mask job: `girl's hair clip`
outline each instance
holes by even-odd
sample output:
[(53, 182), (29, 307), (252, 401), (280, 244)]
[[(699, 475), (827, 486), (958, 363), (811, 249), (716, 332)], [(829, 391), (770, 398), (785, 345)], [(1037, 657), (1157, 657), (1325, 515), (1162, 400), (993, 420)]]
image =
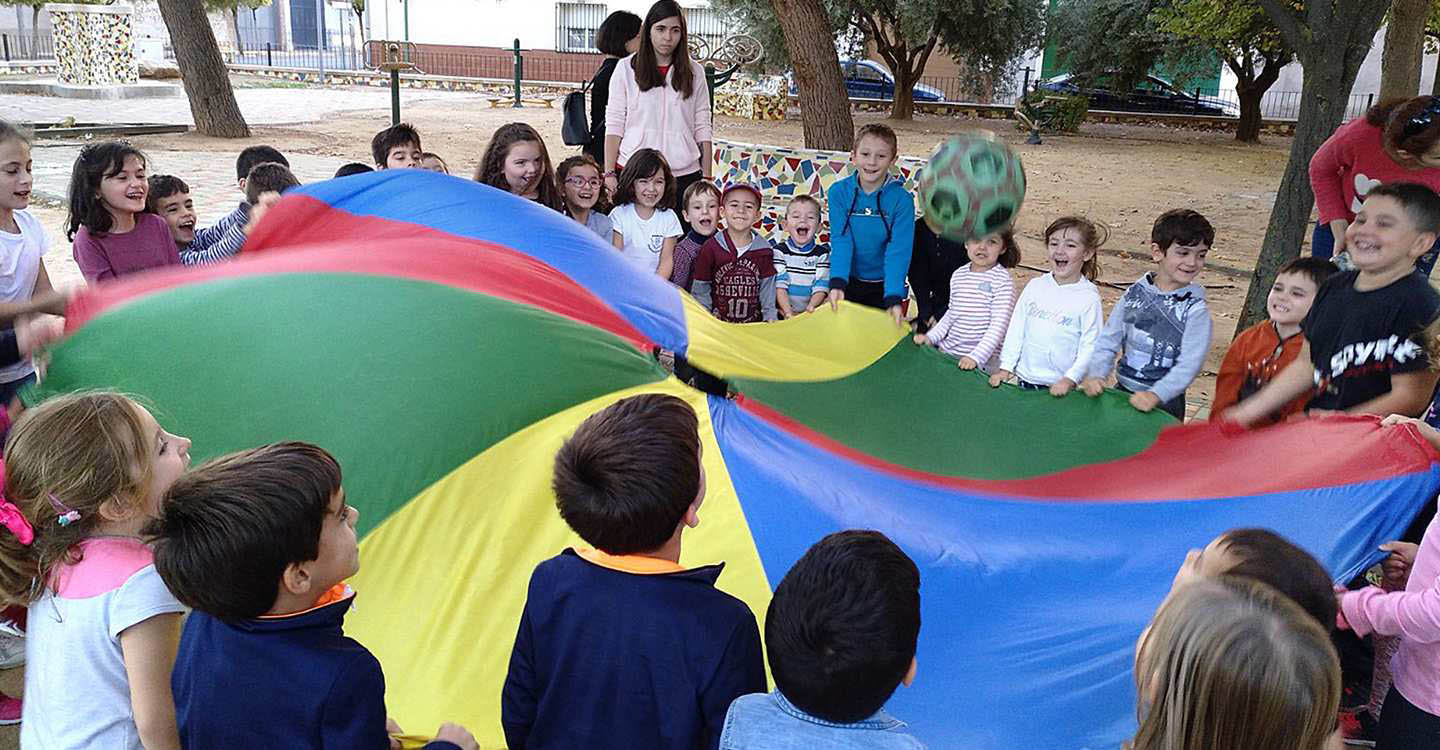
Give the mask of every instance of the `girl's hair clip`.
[(59, 500), (52, 491), (48, 496), (53, 508), (57, 511), (57, 521), (60, 526), (65, 527), (80, 520), (82, 516), (79, 511), (69, 507)]

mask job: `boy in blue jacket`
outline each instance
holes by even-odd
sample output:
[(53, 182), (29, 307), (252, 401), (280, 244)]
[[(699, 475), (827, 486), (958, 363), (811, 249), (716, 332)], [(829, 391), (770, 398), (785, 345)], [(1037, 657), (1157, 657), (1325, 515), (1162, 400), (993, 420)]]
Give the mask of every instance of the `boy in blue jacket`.
[[(215, 750), (260, 748), (390, 750), (391, 740), (384, 702), (384, 677), (378, 660), (362, 645), (342, 633), (343, 619), (356, 595), (343, 581), (358, 572), (357, 511), (345, 503), (340, 467), (331, 454), (309, 443), (276, 443), (217, 458), (183, 476), (168, 493), (158, 518), (146, 529), (154, 547), (156, 570), (177, 599), (194, 610), (185, 623), (171, 680), (182, 747)], [(443, 724), (426, 750), (477, 750), (476, 740), (462, 726)]]
[(716, 749), (729, 705), (738, 696), (767, 690), (758, 626), (747, 604), (713, 587), (724, 565), (685, 569), (678, 564), (682, 530), (697, 527), (705, 489), (697, 415), (686, 402), (669, 395), (647, 394), (624, 399), (589, 417), (557, 453), (553, 481), (559, 515), (592, 549), (569, 549), (537, 566), (532, 576), (501, 697), (502, 723), (509, 750), (681, 750)]
[(887, 310), (899, 325), (903, 323), (902, 304), (906, 298), (905, 277), (910, 265), (915, 223), (914, 200), (898, 178), (892, 179), (890, 173), (898, 154), (898, 144), (894, 131), (884, 124), (867, 124), (858, 131), (851, 156), (855, 169), (852, 174), (832, 184), (827, 194), (831, 240), (829, 299), (833, 309), (842, 300)]

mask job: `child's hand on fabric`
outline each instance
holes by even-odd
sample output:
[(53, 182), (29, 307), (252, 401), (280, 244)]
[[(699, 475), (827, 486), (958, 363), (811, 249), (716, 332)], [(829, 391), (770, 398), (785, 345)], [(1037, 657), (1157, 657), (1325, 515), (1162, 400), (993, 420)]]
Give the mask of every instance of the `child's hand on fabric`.
[(838, 311), (839, 303), (845, 299), (845, 294), (843, 290), (839, 289), (831, 289), (827, 295), (832, 311)]
[(1090, 397), (1099, 397), (1104, 391), (1104, 380), (1100, 378), (1091, 376), (1082, 380), (1080, 387), (1085, 394)]
[(248, 222), (245, 226), (244, 231), (247, 236), (253, 232), (269, 209), (281, 200), (280, 193), (273, 191), (268, 191), (260, 194), (255, 205), (251, 207)]
[(978, 362), (969, 356), (961, 356), (958, 361), (958, 368), (962, 370), (974, 370), (978, 368)]
[(989, 377), (989, 386), (996, 389), (1001, 384), (1011, 377), (1011, 372), (1003, 370), (998, 370)]
[(64, 319), (53, 316), (38, 316), (22, 322), (15, 326), (17, 348), (22, 356), (29, 356), (62, 337), (64, 332)]
[(1050, 394), (1058, 398), (1066, 395), (1074, 389), (1076, 385), (1074, 381), (1067, 377), (1059, 380), (1049, 388)]
[(1139, 411), (1148, 413), (1160, 404), (1160, 397), (1153, 392), (1149, 391), (1141, 391), (1132, 394), (1129, 400), (1130, 405)]
[(924, 346), (928, 345), (929, 341), (926, 335), (922, 334), (915, 334), (912, 338), (913, 342), (917, 345)]
[(1410, 425), (1416, 428), (1422, 438), (1436, 448), (1440, 450), (1440, 432), (1422, 420), (1398, 414), (1393, 414), (1384, 418), (1381, 423), (1382, 426)]
[(1334, 593), (1337, 608), (1336, 621), (1336, 629), (1341, 630), (1350, 630), (1351, 627), (1344, 615), (1343, 602), (1348, 590), (1341, 586), (1335, 586)]
[(438, 741), (447, 741), (455, 744), (463, 750), (478, 750), (478, 744), (471, 732), (457, 724), (446, 722), (438, 730), (434, 739)]
[(403, 744), (399, 736), (404, 734), (403, 730), (393, 718), (387, 716), (386, 723), (386, 731), (389, 741), (390, 750), (401, 750)]
[(812, 295), (806, 308), (805, 312), (812, 312), (824, 304), (828, 296), (825, 292), (818, 292)]
[(906, 323), (904, 317), (902, 305), (894, 305), (887, 310), (898, 327), (905, 327)]
[(1393, 585), (1396, 590), (1404, 589), (1418, 553), (1418, 545), (1400, 541), (1392, 541), (1380, 546), (1381, 550), (1391, 553), (1381, 563), (1382, 569), (1386, 582)]

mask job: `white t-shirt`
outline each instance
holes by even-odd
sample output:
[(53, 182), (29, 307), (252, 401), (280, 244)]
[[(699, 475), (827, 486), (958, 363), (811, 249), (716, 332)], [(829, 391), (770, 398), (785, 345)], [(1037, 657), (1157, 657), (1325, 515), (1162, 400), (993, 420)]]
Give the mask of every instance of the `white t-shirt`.
[(128, 680), (119, 639), (122, 631), (160, 614), (185, 612), (185, 608), (171, 595), (154, 568), (151, 550), (136, 538), (94, 537), (81, 542), (82, 560), (76, 565), (59, 567), (55, 576), (56, 584), (28, 608), (25, 680), (20, 745), (28, 750), (70, 750), (76, 748), (103, 748), (107, 750), (143, 750), (132, 712)]
[(1102, 302), (1096, 286), (1083, 277), (1067, 285), (1057, 284), (1052, 273), (1030, 280), (1017, 300), (1005, 337), (999, 366), (1031, 384), (1049, 386), (1065, 377), (1078, 384), (1087, 372), (1103, 323)]
[[(24, 209), (15, 211), (14, 216), (20, 230), (18, 234), (0, 230), (0, 301), (11, 302), (25, 302), (32, 297), (39, 272), (41, 259), (48, 247), (47, 238), (40, 221)], [(7, 383), (25, 377), (34, 371), (33, 365), (28, 358), (20, 362), (0, 369), (0, 383)]]
[(678, 217), (672, 209), (657, 209), (648, 220), (640, 218), (636, 213), (634, 204), (624, 204), (614, 208), (609, 215), (613, 230), (621, 235), (624, 241), (623, 254), (630, 260), (651, 273), (655, 273), (659, 266), (663, 244), (666, 238), (678, 238), (683, 235)]

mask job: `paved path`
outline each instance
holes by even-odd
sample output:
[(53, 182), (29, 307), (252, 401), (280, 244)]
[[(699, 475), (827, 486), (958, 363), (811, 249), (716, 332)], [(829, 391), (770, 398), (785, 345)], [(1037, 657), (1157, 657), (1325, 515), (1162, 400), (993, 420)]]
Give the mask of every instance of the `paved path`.
[[(193, 125), (187, 98), (182, 95), (172, 98), (107, 101), (24, 95), (0, 94), (0, 119), (24, 122), (56, 122), (70, 116), (83, 123), (144, 123)], [(390, 104), (389, 89), (352, 87), (326, 89), (257, 87), (235, 89), (237, 101), (249, 125), (278, 125), (318, 121), (340, 112), (361, 110), (388, 111)], [(407, 105), (425, 101), (444, 101), (459, 104), (488, 105), (488, 96), (475, 93), (405, 89), (404, 95)]]

